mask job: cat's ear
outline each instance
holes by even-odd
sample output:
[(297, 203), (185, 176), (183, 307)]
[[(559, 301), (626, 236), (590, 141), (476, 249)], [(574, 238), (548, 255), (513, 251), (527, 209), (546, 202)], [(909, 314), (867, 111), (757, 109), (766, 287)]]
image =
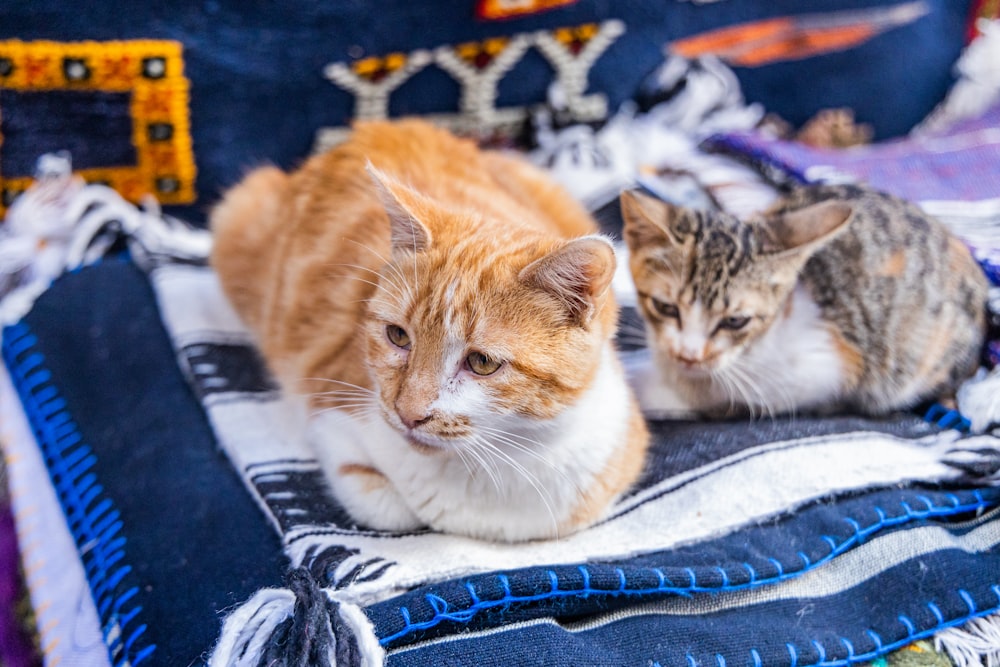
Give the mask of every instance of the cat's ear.
[(524, 283), (545, 291), (557, 298), (564, 307), (571, 321), (582, 326), (588, 324), (597, 310), (597, 306), (609, 288), (616, 268), (615, 252), (611, 244), (605, 237), (595, 235), (578, 238), (567, 242), (549, 254), (533, 262), (520, 271), (519, 277)]
[(626, 190), (621, 193), (620, 198), (621, 213), (623, 220), (623, 235), (630, 250), (634, 251), (638, 248), (650, 243), (661, 243), (665, 240), (683, 245), (683, 239), (676, 228), (676, 222), (682, 213), (680, 208), (636, 190)]
[(807, 207), (785, 213), (771, 220), (768, 224), (778, 248), (779, 253), (790, 253), (810, 255), (847, 228), (854, 209), (847, 203), (834, 200), (828, 200)]
[(393, 253), (406, 252), (422, 252), (430, 246), (431, 240), (430, 230), (418, 219), (418, 213), (425, 208), (424, 199), (421, 195), (376, 168), (369, 162), (366, 169), (372, 179), (379, 198), (389, 218), (391, 227), (391, 245)]
[(853, 211), (851, 206), (843, 202), (829, 200), (777, 216), (767, 221), (768, 233), (768, 245), (775, 245), (766, 254), (770, 263), (770, 279), (773, 284), (788, 283), (795, 281), (802, 268), (812, 256), (817, 251), (847, 228)]

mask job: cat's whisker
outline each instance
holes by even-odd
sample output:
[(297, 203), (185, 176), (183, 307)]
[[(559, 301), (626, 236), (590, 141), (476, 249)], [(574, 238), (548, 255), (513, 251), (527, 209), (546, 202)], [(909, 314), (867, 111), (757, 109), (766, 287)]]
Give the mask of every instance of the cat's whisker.
[(507, 464), (513, 470), (522, 476), (536, 492), (551, 518), (553, 523), (553, 527), (558, 530), (558, 523), (551, 502), (554, 500), (535, 475), (519, 462), (487, 440), (480, 436), (474, 435), (478, 442), (485, 446), (490, 454), (498, 457), (499, 461)]
[(343, 396), (313, 396), (313, 399), (318, 403), (320, 403), (325, 406), (352, 403), (361, 403), (370, 404), (373, 402), (371, 396), (354, 396), (347, 395)]
[[(536, 460), (555, 472), (578, 492), (583, 493), (578, 483), (572, 479), (558, 466), (533, 449), (535, 447), (544, 449), (544, 445), (539, 441), (514, 433), (488, 427), (480, 426), (479, 430), (486, 432), (489, 436), (498, 440), (503, 444)], [(526, 444), (520, 444), (511, 438), (521, 438)], [(491, 438), (483, 437), (488, 440)]]
[(734, 372), (739, 374), (743, 379), (755, 396), (761, 409), (761, 416), (767, 415), (772, 422), (776, 420), (777, 414), (772, 403), (771, 383), (766, 380), (766, 374), (758, 373), (754, 373), (738, 364), (732, 364), (731, 367)]
[(510, 431), (482, 425), (477, 425), (477, 430), (499, 435), (518, 440), (528, 445), (541, 449), (545, 449), (549, 445), (538, 440), (521, 434)]
[(755, 420), (757, 417), (757, 409), (755, 392), (753, 390), (752, 385), (748, 386), (747, 380), (742, 373), (731, 365), (727, 370), (726, 378), (737, 391), (742, 403), (748, 410), (750, 420)]
[(323, 404), (335, 407), (339, 405), (373, 405), (373, 402), (370, 396), (327, 396), (323, 398)]
[(723, 391), (729, 401), (729, 412), (732, 413), (736, 406), (736, 390), (729, 378), (722, 372), (713, 369), (710, 373), (713, 382), (717, 382), (722, 385)]
[(381, 261), (385, 267), (391, 271), (396, 278), (399, 284), (405, 286), (405, 290), (400, 290), (408, 297), (412, 299), (413, 295), (413, 287), (409, 285), (408, 281), (401, 270), (396, 265), (374, 249), (367, 245), (352, 239), (351, 242), (368, 251)]
[(341, 385), (374, 395), (376, 392), (372, 389), (337, 379), (310, 377), (306, 377), (301, 380), (307, 382), (315, 381), (316, 382), (324, 382)]
[(311, 419), (321, 415), (335, 418), (339, 418), (339, 421), (346, 421), (350, 419), (356, 419), (360, 417), (366, 417), (378, 415), (378, 411), (372, 408), (371, 404), (359, 404), (355, 405), (338, 405), (326, 407), (316, 410), (310, 411), (309, 415)]
[(341, 389), (337, 390), (332, 390), (312, 393), (312, 396), (316, 397), (337, 396), (372, 397), (373, 392), (363, 391), (356, 389)]
[(361, 265), (345, 263), (336, 263), (334, 264), (329, 264), (326, 266), (349, 268), (365, 271), (389, 283), (399, 293), (405, 293), (405, 284), (401, 284), (391, 275), (386, 275), (377, 270), (367, 267)]
[(761, 386), (761, 393), (778, 402), (777, 409), (771, 412), (772, 420), (776, 419), (777, 414), (789, 414), (794, 416), (797, 402), (788, 387), (777, 381), (769, 373), (769, 369), (765, 364), (748, 357), (744, 357), (739, 360), (739, 366), (742, 371), (759, 379)]
[(390, 290), (384, 285), (372, 281), (361, 277), (345, 274), (330, 274), (330, 277), (339, 279), (352, 280), (370, 285), (390, 296), (398, 299), (400, 295)]
[(466, 470), (470, 477), (475, 477), (476, 472), (473, 467), (472, 463), (468, 460), (469, 454), (461, 447), (456, 449), (456, 453), (466, 469)]
[(767, 396), (752, 376), (741, 368), (733, 368), (742, 385), (746, 388), (747, 401), (757, 409), (755, 419), (762, 419), (767, 416), (774, 420), (774, 413)]
[(475, 459), (479, 466), (487, 475), (493, 484), (497, 492), (501, 497), (505, 497), (506, 487), (502, 484), (499, 474), (499, 469), (491, 459), (488, 452), (484, 450), (481, 444), (474, 439), (474, 436), (467, 436), (462, 439), (463, 444), (468, 446), (467, 452)]

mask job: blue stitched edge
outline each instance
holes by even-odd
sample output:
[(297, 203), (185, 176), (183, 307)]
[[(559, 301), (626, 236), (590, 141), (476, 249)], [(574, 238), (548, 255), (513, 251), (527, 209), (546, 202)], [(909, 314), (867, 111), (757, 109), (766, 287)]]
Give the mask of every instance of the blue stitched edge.
[[(970, 607), (970, 614), (945, 621), (940, 611), (932, 601), (926, 605), (938, 619), (938, 624), (930, 628), (916, 632), (912, 620), (903, 615), (898, 616), (898, 620), (907, 630), (907, 637), (887, 644), (883, 643), (879, 635), (870, 629), (866, 632), (875, 644), (875, 649), (863, 654), (855, 654), (853, 646), (848, 639), (841, 637), (840, 641), (848, 651), (848, 657), (840, 660), (826, 660), (826, 653), (823, 645), (813, 639), (812, 644), (817, 650), (820, 656), (820, 661), (798, 667), (844, 667), (861, 662), (869, 662), (879, 657), (907, 646), (918, 640), (929, 638), (941, 630), (962, 625), (973, 619), (991, 615), (1000, 612), (1000, 605), (982, 610), (976, 610), (967, 591), (957, 589)], [(1000, 602), (1000, 585), (992, 585), (991, 589)], [(794, 652), (794, 646), (787, 645), (790, 652)], [(755, 650), (751, 649), (751, 654), (757, 654)]]
[(939, 403), (933, 403), (923, 416), (924, 421), (934, 424), (945, 429), (952, 429), (964, 433), (968, 433), (971, 429), (971, 422), (957, 410), (947, 408)]
[[(824, 535), (819, 537), (830, 549), (829, 553), (813, 562), (800, 551), (803, 568), (790, 572), (779, 568), (776, 576), (758, 578), (753, 568), (747, 562), (741, 565), (751, 575), (749, 582), (716, 586), (699, 586), (692, 568), (683, 568), (689, 579), (687, 585), (676, 585), (658, 568), (641, 568), (644, 573), (653, 573), (658, 579), (657, 586), (628, 589), (625, 571), (618, 570), (619, 586), (613, 589), (597, 589), (590, 586), (590, 573), (585, 565), (578, 565), (577, 570), (582, 576), (583, 586), (569, 589), (560, 589), (558, 573), (549, 570), (550, 589), (542, 593), (517, 596), (512, 592), (508, 575), (498, 573), (496, 577), (504, 596), (490, 601), (479, 598), (471, 581), (464, 584), (474, 602), (466, 608), (450, 610), (448, 601), (434, 594), (424, 595), (435, 614), (427, 621), (413, 622), (408, 607), (398, 609), (405, 626), (401, 630), (379, 640), (381, 646), (386, 646), (412, 633), (432, 628), (443, 622), (469, 623), (480, 612), (499, 607), (573, 597), (606, 596), (646, 596), (660, 594), (688, 596), (694, 593), (744, 590), (795, 578), (822, 565), (861, 543), (873, 534), (885, 528), (897, 526), (916, 520), (951, 516), (967, 512), (983, 510), (995, 504), (983, 499), (980, 490), (972, 490), (975, 501), (963, 504), (954, 493), (945, 494), (953, 504), (946, 506), (935, 506), (927, 496), (918, 496), (928, 509), (914, 509), (905, 501), (900, 501), (902, 515), (891, 517), (880, 507), (874, 508), (879, 519), (863, 529), (855, 519), (844, 517), (855, 533), (838, 545), (832, 536)], [(842, 663), (821, 663), (822, 666)], [(728, 577), (724, 576), (723, 581), (728, 583)], [(968, 615), (965, 620), (976, 616)]]
[(37, 340), (27, 325), (22, 322), (3, 329), (2, 355), (29, 422), (44, 456), (52, 482), (65, 514), (67, 525), (78, 547), (79, 554), (102, 625), (101, 629), (111, 662), (115, 667), (138, 666), (155, 652), (156, 644), (147, 644), (143, 636), (148, 627), (138, 620), (142, 609), (134, 599), (138, 592), (137, 586), (122, 590), (121, 582), (132, 569), (125, 561), (125, 537), (121, 535), (123, 524), (113, 502), (106, 497), (92, 469), (97, 459), (74, 423), (45, 363), (45, 358), (36, 348)]

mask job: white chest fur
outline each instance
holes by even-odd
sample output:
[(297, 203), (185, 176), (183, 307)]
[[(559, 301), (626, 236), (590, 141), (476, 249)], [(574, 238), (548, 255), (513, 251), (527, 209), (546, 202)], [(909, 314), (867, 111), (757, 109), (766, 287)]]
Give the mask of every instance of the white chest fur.
[(644, 412), (654, 415), (675, 416), (742, 405), (755, 414), (773, 414), (808, 409), (822, 409), (836, 402), (841, 393), (845, 375), (842, 362), (819, 308), (804, 287), (798, 286), (793, 292), (788, 314), (780, 317), (771, 328), (726, 369), (719, 371), (721, 379), (694, 379), (675, 370), (672, 360), (664, 359), (630, 364), (630, 378)]
[[(310, 439), (337, 497), (353, 517), (374, 528), (407, 531), (424, 525), (442, 531), (504, 541), (556, 537), (563, 532), (586, 491), (608, 465), (613, 455), (623, 449), (629, 433), (629, 395), (624, 376), (611, 345), (607, 345), (594, 381), (578, 401), (549, 422), (484, 414), (481, 419), (484, 426), (509, 433), (506, 439), (494, 439), (492, 452), (479, 450), (477, 455), (417, 450), (378, 415), (353, 417), (341, 412), (326, 412), (310, 420)], [(386, 479), (360, 474), (344, 474), (346, 470), (367, 466), (379, 471)]]

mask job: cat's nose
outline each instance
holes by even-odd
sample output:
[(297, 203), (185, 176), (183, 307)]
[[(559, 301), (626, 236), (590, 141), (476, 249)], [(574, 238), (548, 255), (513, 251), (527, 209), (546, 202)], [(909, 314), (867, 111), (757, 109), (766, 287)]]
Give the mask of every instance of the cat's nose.
[(677, 357), (678, 361), (685, 366), (690, 367), (699, 364), (703, 360), (701, 356), (691, 355), (687, 353), (681, 352)]
[(433, 413), (412, 412), (404, 410), (400, 410), (397, 405), (397, 413), (404, 425), (409, 429), (413, 429), (430, 421), (433, 417)]

